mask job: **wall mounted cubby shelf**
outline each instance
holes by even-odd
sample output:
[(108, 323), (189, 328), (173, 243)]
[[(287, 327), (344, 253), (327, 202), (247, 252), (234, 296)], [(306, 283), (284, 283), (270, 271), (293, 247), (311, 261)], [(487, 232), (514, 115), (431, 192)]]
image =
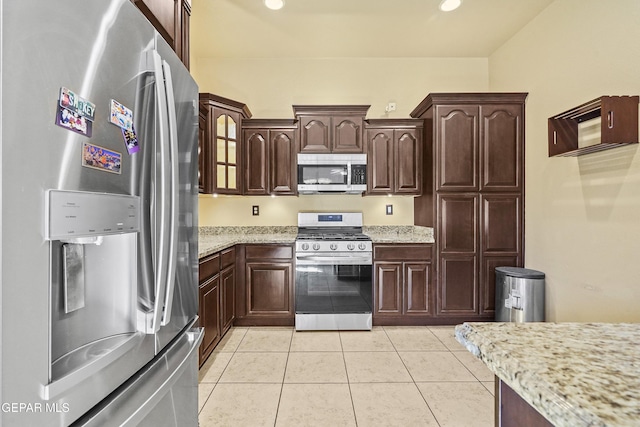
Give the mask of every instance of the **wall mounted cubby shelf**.
[[(638, 143), (638, 112), (639, 96), (603, 96), (552, 117), (548, 118), (548, 138), (549, 156), (577, 156), (614, 148), (625, 145)], [(599, 143), (582, 147), (578, 146), (579, 137), (578, 128), (580, 123), (601, 117), (601, 131)]]

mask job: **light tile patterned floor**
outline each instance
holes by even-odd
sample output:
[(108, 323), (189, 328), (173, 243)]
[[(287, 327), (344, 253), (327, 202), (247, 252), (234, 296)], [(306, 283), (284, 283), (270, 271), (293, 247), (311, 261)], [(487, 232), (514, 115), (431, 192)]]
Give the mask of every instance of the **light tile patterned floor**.
[(494, 425), (493, 374), (458, 343), (453, 336), (453, 327), (438, 326), (434, 327), (376, 327), (370, 332), (295, 332), (293, 328), (258, 327), (230, 329), (199, 373), (199, 422), (201, 427), (306, 426), (393, 426), (490, 427)]

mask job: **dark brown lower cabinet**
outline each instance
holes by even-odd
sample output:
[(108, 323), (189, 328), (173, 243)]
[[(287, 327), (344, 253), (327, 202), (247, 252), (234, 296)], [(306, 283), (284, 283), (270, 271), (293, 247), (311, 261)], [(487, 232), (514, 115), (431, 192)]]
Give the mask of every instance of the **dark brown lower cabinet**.
[(220, 340), (232, 325), (235, 317), (236, 272), (235, 263), (236, 259), (235, 246), (203, 258), (199, 261), (199, 325), (204, 328), (204, 336), (199, 351), (199, 361), (201, 367), (204, 363)]
[(495, 268), (501, 266), (522, 266), (522, 231), (521, 226), (522, 198), (519, 193), (442, 193), (438, 194), (436, 200), (439, 212), (436, 239), (439, 250), (437, 256), (438, 273), (436, 289), (436, 315), (441, 319), (450, 319), (450, 323), (475, 320), (493, 320), (495, 312)]
[(200, 366), (205, 362), (221, 338), (220, 317), (220, 254), (216, 253), (200, 260), (199, 265), (199, 326), (204, 328), (204, 334), (202, 342), (199, 349), (199, 362)]
[(552, 427), (553, 425), (541, 414), (512, 389), (496, 376), (495, 383), (495, 427), (520, 427), (524, 426), (539, 427)]
[(227, 332), (232, 325), (235, 318), (235, 298), (236, 290), (235, 247), (222, 251), (221, 256), (220, 291), (220, 301), (221, 337)]
[(238, 251), (238, 291), (236, 301), (236, 318), (234, 324), (245, 326), (251, 325), (266, 326), (289, 326), (294, 324), (294, 284), (293, 249), (292, 245), (242, 245)]
[(428, 244), (402, 245), (395, 244), (376, 244), (373, 249), (374, 269), (374, 298), (373, 319), (374, 325), (407, 325), (422, 324), (432, 317), (433, 309), (431, 282), (432, 271), (431, 264), (432, 245)]

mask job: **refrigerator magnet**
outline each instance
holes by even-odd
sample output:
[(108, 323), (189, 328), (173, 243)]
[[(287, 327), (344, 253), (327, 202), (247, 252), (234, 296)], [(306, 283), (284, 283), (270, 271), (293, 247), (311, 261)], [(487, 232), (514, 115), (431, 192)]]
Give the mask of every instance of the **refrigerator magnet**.
[(139, 151), (138, 139), (134, 128), (132, 126), (132, 130), (130, 131), (123, 128), (122, 132), (125, 144), (127, 151), (130, 155)]
[(94, 121), (96, 106), (89, 101), (79, 96), (72, 91), (65, 87), (60, 87), (59, 103), (60, 107), (77, 114), (79, 116), (89, 121)]
[(122, 104), (112, 99), (110, 103), (110, 122), (123, 129), (131, 131), (133, 130), (133, 114), (131, 110)]
[(116, 151), (111, 150), (95, 145), (83, 142), (82, 153), (82, 166), (112, 173), (121, 174), (122, 154)]
[(56, 121), (56, 125), (88, 137), (92, 137), (92, 122), (77, 112), (58, 105), (57, 108)]

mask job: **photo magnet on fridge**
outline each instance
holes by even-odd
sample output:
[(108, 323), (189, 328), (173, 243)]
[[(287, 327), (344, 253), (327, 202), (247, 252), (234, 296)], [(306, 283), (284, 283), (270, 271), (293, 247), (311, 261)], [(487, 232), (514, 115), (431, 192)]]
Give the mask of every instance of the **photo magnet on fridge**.
[(139, 151), (138, 139), (134, 128), (132, 126), (132, 130), (130, 131), (123, 128), (122, 132), (127, 150), (130, 155), (135, 153)]
[(68, 109), (58, 105), (57, 108), (56, 121), (56, 125), (88, 137), (92, 137), (92, 122), (79, 114), (79, 113)]
[(59, 101), (60, 106), (74, 113), (75, 113), (89, 121), (94, 121), (95, 116), (96, 105), (79, 96), (67, 88), (61, 86), (60, 90)]
[(95, 145), (84, 142), (82, 149), (82, 166), (100, 170), (112, 173), (121, 174), (122, 157), (121, 153)]
[(129, 131), (133, 131), (133, 114), (131, 110), (122, 104), (112, 99), (110, 103), (110, 122), (121, 128)]

